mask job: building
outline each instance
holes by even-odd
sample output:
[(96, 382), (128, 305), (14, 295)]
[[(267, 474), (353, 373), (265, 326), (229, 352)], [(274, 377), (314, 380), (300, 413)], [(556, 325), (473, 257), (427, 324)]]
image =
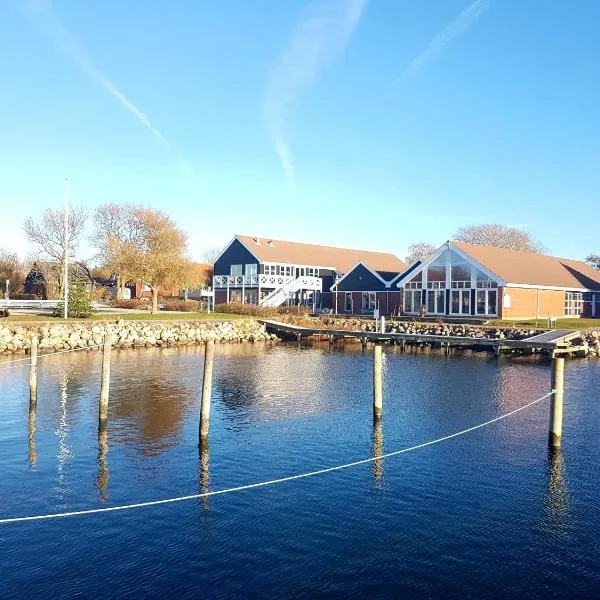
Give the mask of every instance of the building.
[(374, 270), (360, 260), (356, 265), (343, 276), (335, 282), (332, 288), (335, 312), (339, 314), (368, 315), (378, 314), (384, 316), (402, 314), (402, 291), (395, 284), (400, 278), (417, 268), (420, 263), (415, 264), (408, 268), (399, 261), (394, 271)]
[(428, 315), (513, 319), (577, 317), (600, 317), (600, 272), (583, 262), (544, 255), (453, 241), (448, 241), (429, 258), (397, 280), (395, 286), (402, 291), (403, 314), (418, 315), (424, 308)]
[(334, 294), (332, 286), (360, 263), (367, 266), (370, 271), (387, 274), (399, 274), (406, 266), (393, 254), (308, 244), (248, 236), (236, 235), (214, 263), (213, 287), (215, 304), (235, 302), (275, 307), (285, 303), (310, 306), (315, 310), (334, 309)]

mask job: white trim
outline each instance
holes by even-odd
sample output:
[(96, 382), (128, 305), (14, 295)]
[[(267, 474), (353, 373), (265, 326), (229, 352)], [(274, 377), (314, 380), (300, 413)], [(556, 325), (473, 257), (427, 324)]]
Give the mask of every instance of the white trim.
[(407, 274), (411, 274), (414, 272), (418, 269), (421, 262), (422, 261), (414, 261), (416, 262), (408, 266), (403, 270), (399, 272), (396, 276), (389, 281), (389, 285), (390, 287), (400, 278), (412, 267), (416, 264), (417, 266), (409, 273)]
[[(423, 272), (423, 270), (436, 260), (447, 250), (455, 252), (457, 254), (471, 265), (478, 269), (490, 278), (497, 282), (499, 288), (507, 284), (506, 282), (484, 266), (471, 256), (450, 241), (447, 241), (431, 256), (423, 262), (415, 269), (400, 279), (396, 285), (399, 288), (403, 287), (407, 280)], [(446, 287), (450, 290), (450, 285)]]
[(256, 259), (258, 263), (261, 263), (260, 259), (256, 256), (248, 246), (239, 238), (237, 233), (233, 239), (229, 242), (212, 264), (213, 266), (220, 259), (236, 240), (240, 242), (245, 249)]
[(586, 288), (567, 287), (557, 286), (550, 286), (530, 284), (510, 283), (505, 283), (503, 287), (510, 288), (540, 289), (541, 290), (568, 291), (587, 293), (598, 293), (599, 290), (594, 290)]
[(333, 285), (331, 286), (330, 291), (333, 291), (335, 287), (339, 285), (346, 277), (360, 265), (361, 265), (368, 271), (373, 275), (386, 286), (386, 289), (389, 289), (391, 282), (392, 281), (388, 282), (381, 277), (377, 272), (373, 270), (360, 259), (352, 268), (339, 279), (335, 281)]

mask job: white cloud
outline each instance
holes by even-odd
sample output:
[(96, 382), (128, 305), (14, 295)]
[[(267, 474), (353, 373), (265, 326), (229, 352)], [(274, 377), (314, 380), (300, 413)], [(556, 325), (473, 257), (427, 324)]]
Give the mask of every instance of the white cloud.
[(296, 179), (291, 147), (287, 138), (287, 116), (290, 109), (306, 89), (315, 81), (323, 67), (343, 52), (360, 20), (367, 0), (325, 0), (310, 4), (305, 10), (293, 33), (270, 75), (262, 106), (267, 129), (275, 151), (279, 158), (289, 186), (294, 191)]
[(175, 157), (181, 168), (187, 174), (193, 174), (193, 168), (191, 163), (174, 149), (169, 141), (152, 123), (149, 117), (141, 110), (107, 77), (94, 65), (84, 48), (80, 46), (72, 34), (68, 31), (54, 12), (50, 0), (20, 0), (18, 6), (22, 8), (29, 19), (55, 44), (62, 50), (67, 57), (85, 73), (103, 87), (107, 92), (127, 109), (137, 120), (141, 122), (152, 135)]
[(476, 0), (462, 12), (437, 35), (433, 38), (425, 50), (415, 59), (410, 64), (403, 74), (402, 78), (406, 78), (412, 76), (425, 66), (440, 56), (447, 46), (463, 34), (471, 27), (476, 24), (481, 15), (488, 9), (490, 4), (488, 0)]

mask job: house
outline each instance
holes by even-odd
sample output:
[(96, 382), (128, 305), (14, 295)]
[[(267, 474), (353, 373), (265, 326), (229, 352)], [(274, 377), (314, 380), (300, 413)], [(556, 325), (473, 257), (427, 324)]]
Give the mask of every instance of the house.
[(215, 304), (235, 302), (275, 307), (285, 303), (310, 306), (315, 310), (333, 309), (334, 305), (334, 292), (330, 289), (344, 274), (349, 272), (359, 263), (367, 265), (369, 269), (378, 273), (396, 274), (404, 270), (405, 265), (393, 254), (308, 244), (250, 236), (236, 235), (214, 263), (213, 286)]
[(401, 277), (406, 275), (417, 267), (421, 263), (415, 263), (408, 268), (399, 260), (394, 271), (375, 270), (361, 260), (350, 270), (334, 283), (332, 290), (334, 298), (334, 310), (337, 314), (372, 315), (376, 312), (380, 315), (386, 315), (399, 314), (402, 310), (402, 291), (395, 284)]
[(584, 262), (538, 254), (448, 240), (429, 258), (397, 280), (395, 286), (402, 291), (403, 314), (419, 314), (424, 307), (428, 315), (513, 319), (576, 317), (600, 317), (600, 273)]

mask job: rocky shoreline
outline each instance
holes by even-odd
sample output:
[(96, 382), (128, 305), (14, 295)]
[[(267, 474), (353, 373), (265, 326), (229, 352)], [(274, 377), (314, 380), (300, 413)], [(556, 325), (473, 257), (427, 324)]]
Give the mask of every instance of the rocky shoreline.
[(266, 332), (265, 326), (250, 318), (230, 321), (171, 321), (167, 322), (151, 321), (83, 322), (71, 321), (67, 323), (19, 323), (0, 325), (0, 354), (21, 354), (29, 351), (32, 333), (38, 336), (40, 352), (48, 352), (73, 349), (96, 348), (102, 344), (106, 333), (114, 336), (114, 347), (123, 348), (173, 346), (205, 343), (208, 339), (219, 343), (260, 342), (273, 342), (278, 340), (277, 336)]
[[(481, 339), (516, 340), (521, 340), (539, 333), (544, 330), (524, 327), (492, 327), (464, 324), (386, 320), (386, 332), (393, 333), (403, 333), (415, 335), (441, 335), (458, 337), (462, 336)], [(321, 327), (333, 329), (372, 332), (377, 331), (375, 321), (355, 318), (323, 317), (319, 318), (286, 316), (280, 320), (299, 326), (310, 327)], [(582, 331), (580, 337), (575, 338), (570, 342), (572, 346), (581, 346), (585, 355), (600, 357), (600, 330), (593, 330), (589, 331)]]

